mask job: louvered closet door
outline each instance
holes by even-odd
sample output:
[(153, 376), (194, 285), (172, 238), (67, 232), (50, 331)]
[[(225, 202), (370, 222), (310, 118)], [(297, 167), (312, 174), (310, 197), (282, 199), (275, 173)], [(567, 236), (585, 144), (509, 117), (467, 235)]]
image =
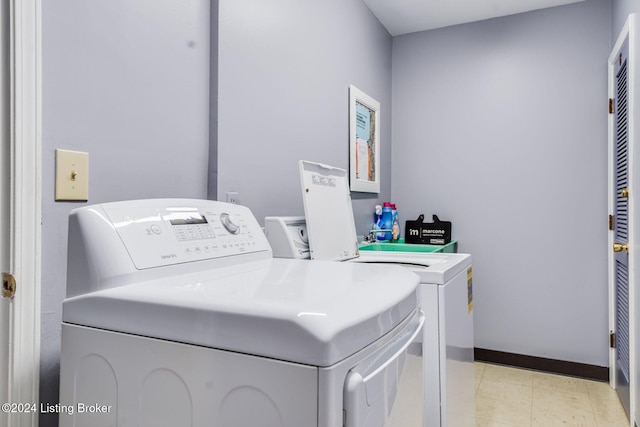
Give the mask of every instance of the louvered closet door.
[(614, 239), (615, 261), (616, 323), (616, 341), (615, 345), (616, 353), (616, 390), (628, 416), (630, 412), (630, 392), (629, 381), (630, 377), (629, 292), (629, 257), (627, 247), (629, 237), (628, 230), (628, 167), (629, 163), (628, 154), (629, 150), (628, 119), (628, 79), (626, 54), (621, 54), (616, 64), (615, 126), (614, 177), (615, 192)]

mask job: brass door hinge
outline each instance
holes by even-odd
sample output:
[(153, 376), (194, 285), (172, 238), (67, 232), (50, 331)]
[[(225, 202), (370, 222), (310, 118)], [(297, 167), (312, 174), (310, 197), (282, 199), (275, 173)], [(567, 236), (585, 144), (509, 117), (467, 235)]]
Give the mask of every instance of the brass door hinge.
[(2, 272), (2, 298), (14, 298), (16, 291), (16, 282), (15, 278), (12, 274)]
[(609, 98), (608, 101), (608, 108), (609, 114), (613, 114), (615, 111), (614, 104), (614, 100), (611, 98)]
[(614, 217), (613, 215), (609, 215), (608, 218), (608, 229), (612, 231), (613, 229), (614, 231)]
[(616, 334), (614, 332), (610, 332), (610, 348), (615, 348), (616, 342)]

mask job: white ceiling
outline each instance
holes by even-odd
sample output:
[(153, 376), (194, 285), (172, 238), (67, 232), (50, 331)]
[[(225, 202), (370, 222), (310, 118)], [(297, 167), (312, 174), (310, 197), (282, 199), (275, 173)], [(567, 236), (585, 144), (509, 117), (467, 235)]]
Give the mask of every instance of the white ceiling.
[(419, 31), (443, 27), (525, 12), (540, 9), (579, 2), (585, 0), (363, 0), (364, 2), (393, 36)]

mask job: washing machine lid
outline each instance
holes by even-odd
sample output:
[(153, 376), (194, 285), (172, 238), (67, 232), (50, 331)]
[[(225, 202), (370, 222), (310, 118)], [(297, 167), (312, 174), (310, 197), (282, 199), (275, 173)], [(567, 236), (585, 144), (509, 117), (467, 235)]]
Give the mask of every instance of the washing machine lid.
[(299, 167), (304, 207), (311, 259), (324, 260), (341, 260), (350, 259), (358, 256), (359, 252), (352, 205), (350, 196), (347, 172), (343, 169), (323, 164), (306, 161), (299, 161)]
[(419, 277), (400, 267), (362, 264), (280, 259), (273, 259), (173, 277), (169, 277), (101, 290), (68, 298), (63, 302), (63, 322), (108, 330), (226, 350), (316, 366), (330, 366), (364, 348), (391, 330), (414, 311), (417, 305), (416, 289)]
[(446, 283), (461, 272), (469, 273), (466, 271), (471, 265), (471, 255), (458, 253), (430, 253), (367, 251), (363, 251), (357, 259), (353, 259), (352, 262), (371, 264), (391, 264), (400, 265), (408, 269), (417, 274), (420, 278), (420, 283), (436, 284), (441, 285)]

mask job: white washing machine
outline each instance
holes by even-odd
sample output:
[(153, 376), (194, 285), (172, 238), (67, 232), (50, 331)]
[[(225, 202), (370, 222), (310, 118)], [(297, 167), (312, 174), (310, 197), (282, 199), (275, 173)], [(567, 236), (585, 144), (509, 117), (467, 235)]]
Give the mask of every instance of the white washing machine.
[(475, 427), (475, 407), (473, 311), (471, 257), (467, 254), (422, 254), (395, 252), (379, 252), (363, 253), (354, 262), (373, 263), (394, 263), (406, 266), (420, 277), (419, 294), (419, 305), (425, 316), (423, 349), (424, 363), (424, 426)]
[[(318, 260), (349, 261), (360, 263), (389, 264), (403, 265), (420, 276), (419, 303), (426, 317), (423, 338), (424, 372), (424, 427), (444, 426), (457, 427), (475, 426), (473, 308), (471, 256), (467, 254), (424, 254), (409, 252), (391, 252), (359, 251), (348, 183), (348, 176), (345, 170), (313, 162), (301, 161), (300, 168), (305, 217), (269, 217), (265, 219), (265, 231), (276, 255), (301, 257), (310, 252), (310, 258)], [(310, 251), (304, 251), (305, 242), (309, 244)], [(395, 282), (390, 281), (388, 285), (395, 286)]]
[(417, 308), (417, 275), (399, 267), (280, 259), (272, 259), (271, 249), (255, 218), (246, 207), (211, 201), (171, 199), (109, 203), (76, 209), (70, 214), (67, 297), (63, 304), (59, 426), (248, 427), (304, 426), (404, 427), (421, 425), (421, 378), (423, 366), (420, 339), (425, 315)]

